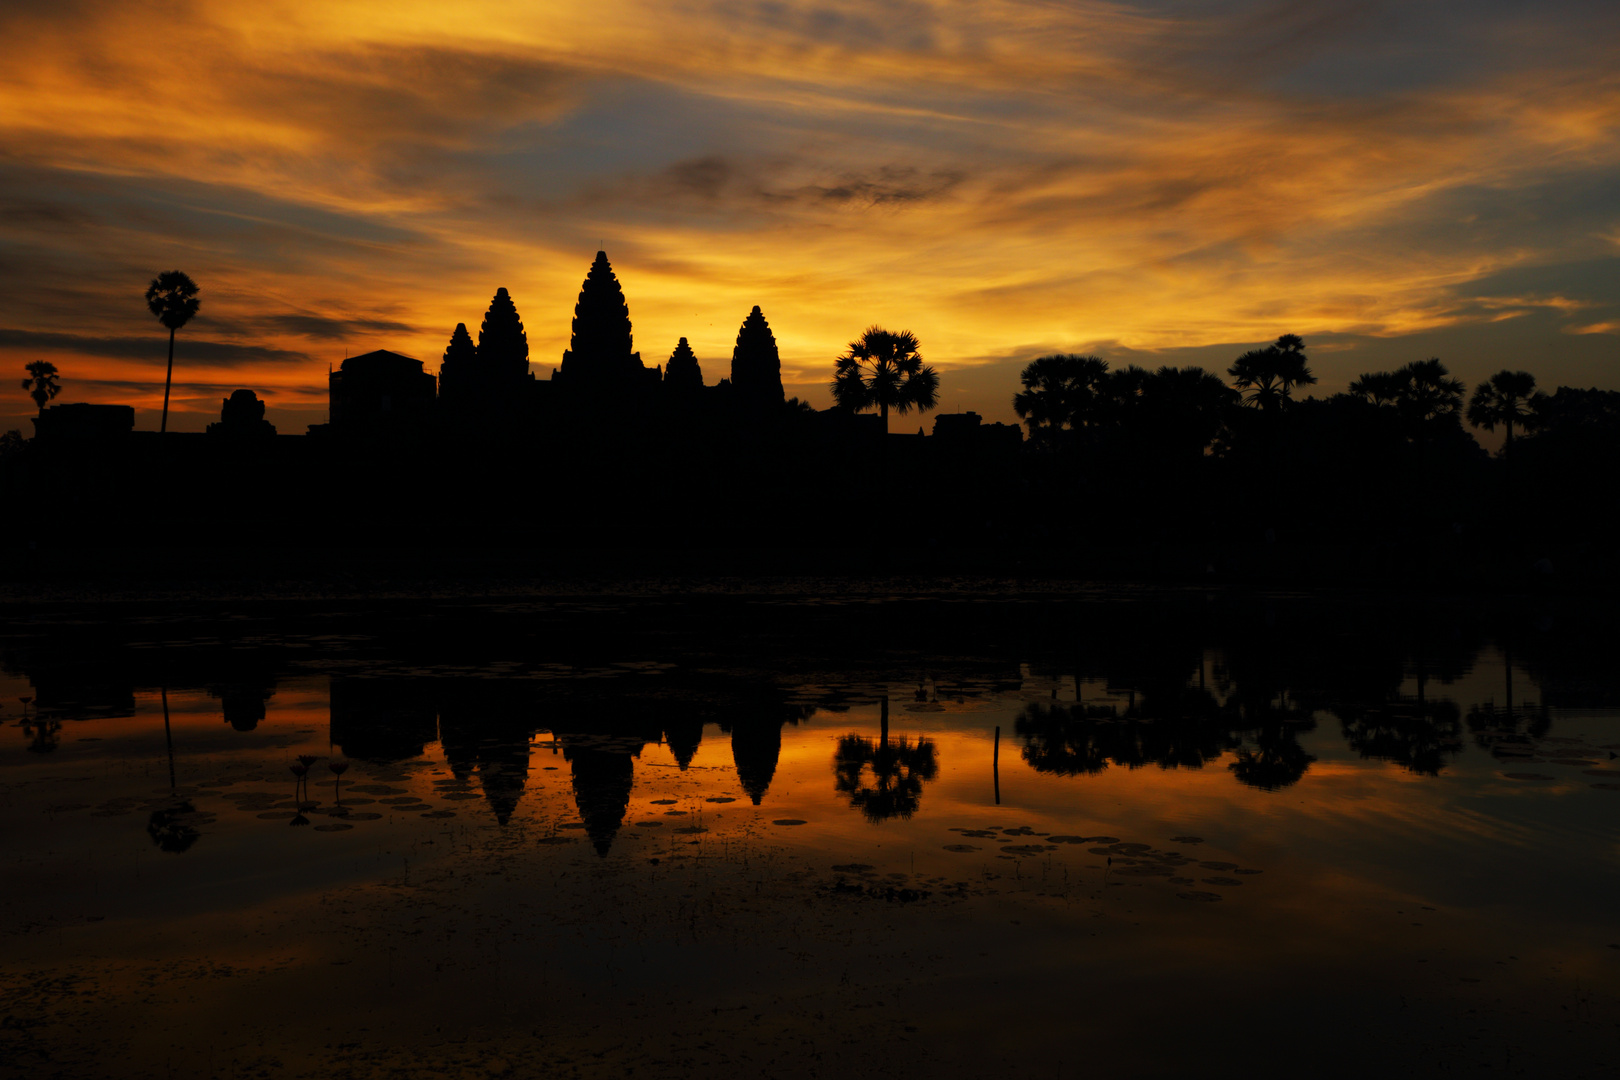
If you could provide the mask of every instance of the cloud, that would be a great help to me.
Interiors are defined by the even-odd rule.
[[[63,333],[34,331],[0,327],[0,349],[26,351],[68,352],[79,356],[143,360],[162,366],[167,360],[167,340],[155,334],[147,337],[95,337]],[[310,358],[306,353],[257,345],[243,345],[182,336],[177,339],[177,355],[182,355],[187,362],[199,362],[226,367],[238,367],[253,364],[307,364]]]
[[[203,312],[181,337],[189,377],[220,382],[247,371],[265,394],[306,399],[344,347],[437,356],[456,321],[475,325],[497,285],[517,298],[541,375],[567,345],[571,310],[591,253],[605,245],[626,287],[639,347],[655,358],[685,335],[702,358],[728,356],[741,314],[762,303],[795,378],[814,388],[846,341],[871,321],[918,331],[928,356],[993,414],[1021,357],[1108,343],[1122,355],[1205,355],[1293,330],[1344,350],[1319,354],[1332,369],[1411,344],[1483,369],[1509,350],[1533,355],[1553,379],[1603,376],[1594,349],[1620,316],[1620,224],[1612,197],[1620,172],[1620,9],[1580,0],[1469,5],[1331,0],[818,1],[606,0],[580,5],[441,4],[418,0],[169,5],[73,1],[0,8],[0,326],[0,353],[77,352],[88,393],[141,385],[165,352],[139,293],[155,270],[181,266],[203,285]],[[0,425],[27,401],[0,398]]]
[[[408,324],[392,320],[368,318],[353,318],[345,319],[303,314],[288,313],[264,316],[261,321],[266,326],[306,337],[327,340],[340,340],[351,337],[384,332],[407,334],[415,334],[415,329]]]

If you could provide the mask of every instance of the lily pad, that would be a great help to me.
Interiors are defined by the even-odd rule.
[[[771,824],[781,826],[794,826],[803,825],[807,823],[804,819],[774,819]]]
[[[334,832],[345,831],[353,828],[352,824],[343,823],[339,822],[320,825],[314,827],[313,831],[326,832]]]
[[[1202,879],[1204,884],[1227,887],[1232,886],[1237,886],[1244,883],[1234,878],[1218,876]]]
[[[1175,895],[1182,899],[1197,902],[1213,902],[1222,900],[1221,894],[1205,891],[1194,890],[1179,892]]]
[[[943,850],[955,853],[969,853],[981,850],[978,846],[966,844],[952,844],[944,846]]]

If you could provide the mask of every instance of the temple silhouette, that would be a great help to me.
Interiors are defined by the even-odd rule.
[[[312,428],[315,434],[351,441],[387,437],[425,437],[435,430],[479,441],[527,441],[559,427],[577,432],[580,419],[598,417],[602,410],[636,413],[644,422],[649,411],[708,409],[727,413],[733,419],[768,415],[786,404],[776,340],[760,307],[754,305],[739,328],[729,374],[712,387],[705,384],[700,362],[685,337],[679,339],[665,364],[647,365],[634,347],[632,324],[625,294],[605,252],[599,251],[583,282],[572,317],[570,344],[546,379],[535,377],[524,322],[507,288],[498,288],[480,325],[475,343],[466,323],[458,323],[450,335],[436,381],[419,360],[383,349],[348,358],[330,376],[330,421]]]

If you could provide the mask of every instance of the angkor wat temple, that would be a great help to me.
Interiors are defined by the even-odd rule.
[[[498,289],[474,338],[464,323],[453,328],[436,377],[417,359],[382,349],[347,358],[329,376],[330,418],[304,435],[278,434],[253,390],[235,390],[205,433],[136,431],[129,406],[78,403],[52,406],[36,420],[36,438],[0,470],[0,494],[25,491],[39,512],[36,536],[62,546],[116,533],[138,547],[176,534],[207,545],[275,546],[299,552],[318,540],[359,552],[387,547],[482,548],[552,545],[591,550],[633,546],[665,551],[748,546],[819,546],[841,539],[850,513],[893,497],[900,475],[907,498],[979,505],[1016,470],[1022,434],[1012,425],[982,425],[972,412],[938,416],[932,437],[887,435],[878,415],[814,407],[784,395],[778,346],[763,311],[755,305],[740,324],[728,372],[711,386],[687,339],[676,342],[666,362],[648,366],[634,347],[629,307],[605,253],[598,251],[574,306],[569,347],[546,377],[536,378],[523,319],[507,289]],[[951,530],[983,531],[983,514],[942,518]]]
[[[760,308],[755,306],[739,328],[729,374],[713,386],[706,385],[699,361],[684,336],[677,342],[666,364],[647,366],[633,344],[632,325],[625,295],[604,251],[599,251],[584,281],[573,314],[570,344],[548,378],[537,379],[532,371],[527,333],[515,304],[505,287],[497,290],[474,340],[465,323],[456,325],[443,356],[436,382],[420,361],[383,349],[347,359],[330,377],[330,423],[311,430],[340,438],[408,438],[446,430],[482,441],[542,438],[546,427],[576,428],[593,423],[603,410],[638,413],[702,410],[735,418],[759,418],[781,410],[786,405],[777,343]]]

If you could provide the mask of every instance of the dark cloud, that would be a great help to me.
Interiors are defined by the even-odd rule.
[[[0,328],[0,349],[24,351],[68,352],[80,355],[117,359],[130,359],[163,363],[167,356],[167,337],[154,334],[149,337],[102,337],[6,328]],[[244,345],[187,337],[182,333],[177,340],[177,357],[229,367],[260,363],[277,365],[309,362],[310,357],[302,352],[256,345]]]
[[[281,314],[262,317],[260,321],[267,327],[311,338],[334,340],[380,332],[415,333],[416,329],[408,324],[395,321],[365,318],[333,318],[303,314]]]

